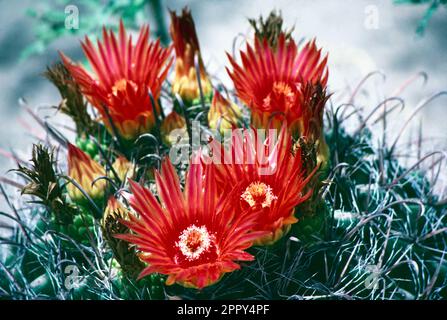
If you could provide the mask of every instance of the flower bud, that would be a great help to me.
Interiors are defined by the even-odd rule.
[[[170,31],[173,41],[176,55],[175,72],[175,76],[172,85],[173,94],[179,94],[185,103],[191,104],[196,100],[200,98],[200,87],[205,98],[210,97],[212,93],[212,88],[211,83],[208,77],[201,57],[199,44],[193,19],[189,10],[186,7],[178,17],[175,12],[171,10],[171,22]],[[196,58],[198,62],[198,68],[196,68]],[[198,79],[198,78],[200,78],[200,85]]]
[[[91,159],[91,157],[75,146],[71,144],[68,144],[68,173],[69,177],[76,181],[85,192],[95,201],[101,201],[105,195],[106,185],[106,181],[101,179],[96,181],[94,180],[100,177],[106,176],[104,168],[98,163]],[[79,188],[70,182],[67,186],[69,196],[75,203],[84,204],[87,200]]]
[[[211,129],[218,129],[222,134],[224,130],[228,129],[232,129],[233,126],[236,126],[241,116],[241,110],[236,104],[232,103],[226,99],[215,89],[210,109],[208,115],[208,122]]]

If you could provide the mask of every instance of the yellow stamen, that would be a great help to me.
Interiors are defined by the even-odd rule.
[[[277,196],[274,195],[271,187],[265,183],[259,182],[254,182],[249,185],[241,195],[241,199],[246,201],[250,207],[254,207],[259,203],[263,208],[270,207],[272,203],[272,201],[277,199]]]

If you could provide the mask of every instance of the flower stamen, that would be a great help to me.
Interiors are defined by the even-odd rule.
[[[281,105],[285,109],[282,111],[286,111],[294,107],[297,97],[296,93],[291,86],[284,82],[275,82],[270,93],[263,99],[264,108],[268,109],[272,109],[280,108]]]
[[[249,185],[241,195],[241,199],[246,201],[250,207],[254,207],[259,204],[263,208],[267,208],[271,206],[273,200],[275,200],[278,198],[273,193],[272,188],[268,185],[262,182],[254,182]]]
[[[112,91],[113,95],[118,96],[118,93],[121,92],[125,93],[127,88],[127,84],[130,84],[135,90],[137,87],[137,86],[133,81],[122,78],[122,79],[119,80],[115,82],[112,88]]]
[[[190,261],[196,260],[205,252],[210,248],[212,240],[212,235],[210,235],[206,227],[206,226],[197,227],[197,226],[193,224],[184,230],[179,237],[179,241],[175,244],[180,250],[186,259]]]

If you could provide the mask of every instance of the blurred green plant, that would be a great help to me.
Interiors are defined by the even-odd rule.
[[[99,34],[100,29],[104,24],[111,28],[118,28],[119,21],[121,18],[128,29],[138,29],[147,19],[149,12],[154,18],[154,23],[150,24],[155,27],[154,34],[166,45],[169,41],[169,36],[165,21],[165,16],[162,3],[164,0],[78,0],[69,5],[76,7],[68,7],[67,2],[60,0],[53,0],[42,4],[40,8],[29,8],[26,14],[35,20],[35,41],[25,48],[21,54],[21,58],[24,59],[30,56],[43,53],[50,44],[60,38],[68,36],[79,36]],[[69,8],[76,8],[79,14],[79,18],[77,28],[66,28],[66,20],[73,14],[74,16],[77,12],[71,12]]]
[[[400,5],[400,4],[415,5],[429,5],[423,17],[420,21],[416,30],[417,34],[422,36],[424,34],[430,20],[434,13],[443,5],[447,10],[447,0],[394,0],[394,3]]]

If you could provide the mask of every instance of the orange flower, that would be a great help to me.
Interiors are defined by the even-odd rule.
[[[261,245],[270,244],[276,241],[289,230],[291,225],[298,221],[294,215],[294,208],[299,204],[308,199],[312,195],[312,190],[306,190],[306,186],[316,170],[306,177],[306,172],[302,162],[301,153],[299,149],[292,153],[292,138],[284,125],[276,142],[268,133],[266,140],[254,130],[238,130],[233,132],[230,149],[226,149],[214,139],[209,145],[212,150],[212,157],[203,156],[203,162],[205,166],[214,166],[216,170],[216,176],[219,193],[228,194],[237,185],[238,200],[235,204],[240,212],[246,211],[257,212],[257,218],[254,230],[268,232],[254,243]]]
[[[208,113],[208,121],[210,128],[215,129],[220,129],[221,133],[227,129],[231,129],[236,126],[241,116],[241,111],[239,107],[235,104],[230,102],[226,99],[216,90],[214,92],[212,101],[210,109]]]
[[[163,161],[161,175],[156,171],[156,183],[160,201],[148,190],[136,183],[131,181],[130,186],[132,194],[127,196],[128,202],[138,215],[129,215],[129,221],[121,221],[135,233],[117,235],[118,238],[134,243],[141,252],[140,258],[148,265],[139,276],[140,278],[152,273],[159,273],[168,275],[166,283],[170,285],[176,282],[188,287],[202,288],[211,285],[220,279],[222,275],[240,268],[236,261],[245,261],[254,260],[253,256],[245,252],[255,238],[259,237],[260,233],[249,233],[253,223],[254,215],[235,215],[235,208],[232,204],[233,199],[230,192],[221,202],[217,191],[214,167],[208,167],[205,171],[200,164],[191,163],[187,175],[184,192],[182,193],[178,176],[168,158]]]
[[[102,120],[111,132],[113,128],[109,120],[109,115],[120,136],[124,138],[130,140],[141,134],[149,131],[155,125],[154,109],[158,112],[160,107],[157,102],[152,107],[149,91],[153,96],[155,102],[159,98],[162,84],[167,75],[171,62],[169,58],[171,49],[165,49],[161,47],[159,41],[149,43],[149,27],[145,26],[141,29],[139,37],[135,45],[133,45],[131,36],[127,36],[124,27],[121,21],[119,30],[118,41],[112,31],[103,30],[103,42],[98,41],[97,50],[87,36],[81,46],[94,71],[94,76],[87,72],[82,66],[73,64],[70,59],[61,53],[62,60],[68,69],[86,97],[99,112]]]
[[[106,175],[104,168],[92,159],[91,157],[75,146],[69,143],[68,146],[68,173],[69,177],[76,181],[89,196],[94,200],[102,200],[105,194],[106,184],[106,180],[98,180],[92,185],[93,181],[98,178]],[[68,194],[73,201],[81,204],[86,203],[87,200],[80,190],[73,184],[69,183],[67,186]]]
[[[234,83],[237,95],[252,110],[252,125],[258,128],[264,128],[271,127],[279,129],[286,120],[291,133],[295,134],[299,128],[304,110],[310,107],[303,92],[307,84],[326,86],[328,75],[326,64],[327,57],[321,59],[321,51],[316,48],[315,41],[308,42],[300,51],[293,40],[286,41],[284,34],[280,34],[277,47],[273,48],[268,43],[266,39],[262,42],[257,38],[255,38],[254,48],[247,44],[246,52],[241,52],[242,65],[238,65],[232,57],[228,55],[234,72],[227,70]]]
[[[192,102],[200,97],[200,92],[195,63],[195,57],[197,56],[199,68],[201,86],[205,97],[209,97],[212,93],[212,88],[211,83],[206,73],[205,68],[200,53],[199,44],[193,19],[189,10],[185,7],[182,12],[181,16],[177,16],[175,11],[171,11],[171,22],[170,31],[174,46],[176,55],[175,72],[175,77],[172,86],[173,94],[179,94],[184,101],[188,103]]]

